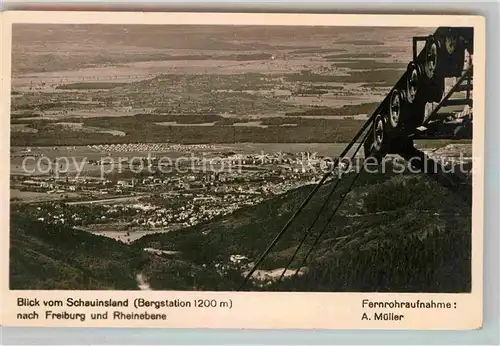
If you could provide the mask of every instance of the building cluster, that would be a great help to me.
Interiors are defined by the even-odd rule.
[[[215,145],[205,144],[191,145],[187,145],[168,143],[123,143],[119,144],[100,144],[90,145],[86,146],[93,151],[100,152],[117,152],[121,153],[140,152],[151,152],[174,151],[182,151],[205,150],[211,150],[217,147]]]
[[[127,224],[129,228],[134,227],[153,230],[158,229],[175,229],[192,226],[200,222],[209,220],[219,215],[228,214],[246,205],[253,205],[263,200],[262,196],[247,194],[233,195],[229,194],[217,196],[199,193],[195,194],[184,193],[180,194],[169,194],[165,193],[155,197],[144,197],[137,200],[130,200],[117,203],[103,203],[95,204],[89,203],[75,204],[56,201],[34,205],[27,204],[22,207],[29,209],[29,213],[40,221],[53,224],[64,224],[70,226],[84,226],[109,223],[118,223]]]

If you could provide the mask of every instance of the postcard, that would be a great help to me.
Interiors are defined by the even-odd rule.
[[[3,12],[1,49],[2,160],[9,169],[2,170],[2,314],[3,326],[295,329],[476,329],[482,326],[482,303],[485,94],[485,20],[481,16],[231,13],[31,12]]]

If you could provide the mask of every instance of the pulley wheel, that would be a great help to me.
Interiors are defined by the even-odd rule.
[[[442,43],[443,48],[440,57],[440,70],[439,74],[445,77],[458,77],[462,74],[465,60],[465,45],[464,38],[461,34],[461,30],[455,28],[447,29],[447,32],[443,34]]]
[[[392,129],[396,129],[401,125],[402,121],[402,110],[404,99],[403,101],[403,96],[402,92],[396,89],[392,93],[390,98],[389,111],[389,123]]]
[[[407,83],[406,90],[407,98],[409,103],[413,103],[416,97],[420,87],[421,71],[418,65],[413,62],[411,62],[408,67],[407,72]]]
[[[382,150],[385,138],[384,133],[385,125],[383,117],[381,115],[377,115],[374,121],[373,130],[374,137],[373,138],[373,147],[375,151],[379,152]]]
[[[439,43],[433,36],[429,36],[426,42],[425,53],[425,73],[429,79],[433,78],[436,72],[438,66],[439,58]]]
[[[364,144],[364,148],[365,158],[370,158],[376,161],[371,163],[380,164],[387,151],[386,152],[387,142],[386,144],[387,139],[385,135],[385,119],[382,115],[378,114],[375,118],[371,127],[369,131],[370,131]]]
[[[452,34],[450,34],[446,36],[444,40],[444,44],[446,51],[449,55],[453,54],[455,52],[457,48],[457,36]]]

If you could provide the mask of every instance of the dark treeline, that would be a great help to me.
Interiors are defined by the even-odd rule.
[[[72,131],[45,121],[27,120],[22,123],[29,123],[29,127],[37,129],[39,133],[15,132],[11,138],[11,146],[79,145],[97,144],[140,143],[168,142],[186,144],[225,143],[246,142],[271,143],[318,143],[347,142],[352,139],[363,122],[358,120],[302,119],[286,119],[272,120],[278,123],[264,127],[251,127],[226,125],[204,126],[173,126],[157,124],[157,122],[175,121],[180,117],[163,115],[153,121],[144,121],[151,120],[149,116],[144,119],[137,117],[105,118],[93,118],[84,120],[85,126],[100,127],[125,132],[126,136],[118,136],[102,133],[92,133],[80,131]],[[279,126],[284,123],[297,123],[297,126]],[[218,118],[206,116],[206,120]],[[199,122],[201,117],[195,121]]]
[[[266,287],[266,290],[305,291],[364,292],[421,292],[446,293],[471,292],[471,233],[460,231],[454,232],[450,231],[429,235],[423,239],[416,235],[411,235],[407,237],[381,243],[374,243],[373,247],[369,249],[333,254],[329,259],[312,263],[308,272],[302,276],[286,279],[283,282]]]
[[[137,271],[148,258],[147,254],[112,239],[73,229],[68,226],[48,224],[37,221],[28,216],[12,213],[11,217],[10,238],[10,289],[56,289],[81,290],[96,289],[102,290],[111,289],[137,289],[135,277]]]

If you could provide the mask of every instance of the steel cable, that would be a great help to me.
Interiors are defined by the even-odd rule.
[[[331,173],[332,172],[326,172],[323,176],[299,207],[265,250],[259,257],[254,265],[245,278],[238,290],[240,290],[244,287],[259,265],[264,259],[268,254],[277,242],[283,235],[287,230],[291,224],[304,208],[321,186],[326,180]],[[366,129],[373,122],[376,113],[373,113],[354,137],[348,145],[344,150],[339,156],[339,158],[343,158],[349,151],[357,140]],[[335,169],[339,162],[337,158],[332,166],[332,171]]]
[[[316,238],[305,257],[303,259],[295,272],[293,277],[296,277],[300,271],[300,270],[318,243],[322,236],[325,232],[329,224],[332,220],[342,204],[354,185],[354,184],[360,175],[362,170],[360,168],[354,177],[346,191],[342,196],[337,205],[328,219],[323,228]]]
[[[314,227],[316,223],[319,219],[326,207],[329,203],[331,198],[339,185],[342,178],[339,177],[329,193],[317,214],[315,218],[309,227],[304,234],[301,240],[294,253],[282,272],[278,281],[281,281],[289,267],[295,258],[298,252],[302,246],[305,242],[307,237]],[[367,132],[352,155],[351,158],[351,162],[352,162],[370,133],[368,130]]]

